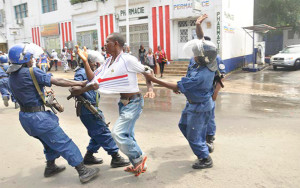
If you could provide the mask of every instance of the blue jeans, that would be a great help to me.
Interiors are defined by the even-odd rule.
[[[142,110],[144,105],[144,101],[142,97],[141,97],[130,101],[125,107],[121,102],[118,103],[119,107],[119,117],[116,122],[112,130],[112,136],[120,149],[125,155],[127,155],[130,161],[133,165],[141,161],[142,159],[143,152],[142,151],[138,145],[135,139],[134,129],[136,120],[137,120],[142,112]]]
[[[215,104],[214,102],[214,106],[212,110],[211,111],[211,116],[208,122],[207,131],[207,135],[212,136],[214,136],[216,131],[215,116]]]
[[[46,73],[47,73],[48,69],[48,64],[44,63],[42,63],[41,66],[41,70]]]
[[[208,148],[206,144],[206,138],[207,126],[209,119],[211,115],[211,111],[203,112],[199,111],[199,112],[189,109],[188,103],[186,107],[184,110],[183,110],[179,124],[179,127],[182,133],[188,141],[191,148],[194,154],[199,158],[207,158],[209,154]]]
[[[113,139],[110,131],[106,125],[103,114],[101,113],[99,114],[102,116],[103,120],[101,120],[95,117],[95,115],[91,114],[81,115],[80,118],[82,122],[88,130],[88,134],[91,138],[89,144],[87,148],[88,151],[93,153],[97,153],[100,147],[104,147],[102,148],[110,155],[117,153],[119,149]]]

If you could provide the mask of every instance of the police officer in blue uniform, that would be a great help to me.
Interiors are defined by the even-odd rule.
[[[208,147],[206,144],[206,135],[208,122],[211,116],[211,112],[214,105],[212,98],[213,92],[213,82],[217,65],[216,61],[217,51],[216,47],[212,42],[208,41],[195,39],[189,43],[192,48],[193,56],[190,60],[186,77],[183,77],[177,84],[169,83],[157,79],[152,75],[148,75],[148,79],[172,90],[176,93],[182,93],[186,96],[187,100],[185,108],[182,112],[180,121],[179,122],[179,127],[182,133],[188,141],[192,150],[198,159],[196,163],[191,166],[195,169],[211,168],[213,166],[213,162],[209,154]],[[202,16],[196,21],[201,22],[206,18]]]
[[[206,135],[208,122],[210,118],[214,103],[212,99],[213,91],[213,82],[217,65],[216,61],[217,51],[215,45],[209,41],[198,40],[198,44],[193,47],[194,58],[191,58],[186,77],[183,77],[177,84],[169,83],[159,80],[152,76],[148,75],[148,79],[161,85],[173,90],[176,93],[182,93],[186,96],[187,100],[185,108],[182,112],[181,118],[179,122],[179,127],[182,133],[188,141],[191,148],[198,159],[196,163],[192,167],[196,169],[212,168],[213,162],[209,154],[208,146],[206,144]]]
[[[103,163],[103,159],[94,157],[93,154],[98,152],[99,148],[102,147],[108,154],[112,156],[111,167],[114,168],[127,166],[131,163],[127,160],[126,160],[118,153],[119,149],[112,137],[110,131],[107,126],[105,122],[104,116],[102,112],[98,106],[100,98],[100,94],[94,90],[90,90],[82,94],[83,97],[88,100],[91,104],[95,106],[99,113],[102,118],[101,120],[94,115],[83,105],[79,105],[80,101],[76,106],[80,109],[80,118],[82,122],[88,130],[88,134],[91,138],[88,146],[87,147],[87,152],[84,158],[84,164],[99,164]],[[90,67],[94,72],[97,67],[97,63],[100,63],[100,58],[102,55],[98,52],[90,50],[88,52],[88,60]],[[87,76],[82,63],[81,68],[77,69],[73,80],[82,81],[87,80]]]
[[[214,106],[212,110],[212,114],[210,119],[208,123],[207,129],[207,133],[206,140],[209,151],[211,154],[214,150],[214,143],[216,130],[215,117],[215,101],[217,97],[218,93],[221,88],[220,81],[222,82],[224,77],[226,73],[225,66],[220,56],[218,54],[216,60],[217,61],[218,69],[215,74],[215,77],[213,85],[214,91],[213,96]]]
[[[12,64],[7,71],[10,73],[9,82],[10,87],[16,99],[20,105],[19,119],[22,126],[29,135],[39,140],[44,145],[44,153],[46,157],[47,163],[44,174],[45,177],[49,177],[64,170],[65,166],[57,166],[55,163],[55,159],[61,156],[67,160],[69,164],[74,167],[78,172],[80,181],[83,183],[89,181],[98,174],[99,170],[98,168],[88,168],[84,165],[82,156],[78,148],[75,144],[64,132],[59,125],[59,120],[57,116],[50,111],[46,111],[42,100],[34,85],[32,77],[31,77],[29,68],[32,67],[32,59],[35,52],[28,44],[16,44],[9,51],[9,58]],[[63,87],[72,86],[81,86],[85,85],[85,82],[81,82],[63,79],[61,78],[54,78],[51,74],[47,74],[39,69],[37,68],[33,68],[33,72],[36,78],[37,83],[42,91],[44,86],[50,87],[52,84]]]
[[[15,107],[16,109],[20,107],[19,106],[11,92],[10,88],[9,87],[8,80],[9,82],[8,75],[6,72],[9,66],[4,64],[7,64],[8,60],[8,57],[5,55],[1,55],[0,58],[0,90],[4,104],[6,107],[10,105],[9,104],[8,102],[11,97],[12,102],[16,103],[15,104]]]

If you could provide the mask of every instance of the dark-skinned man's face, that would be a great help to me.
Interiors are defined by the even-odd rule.
[[[116,42],[112,40],[110,36],[108,36],[106,40],[105,46],[106,48],[106,52],[110,54],[114,52],[116,47]]]

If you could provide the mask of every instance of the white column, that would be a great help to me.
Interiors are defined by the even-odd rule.
[[[126,0],[126,42],[128,46],[130,46],[130,42],[129,27],[129,0]]]

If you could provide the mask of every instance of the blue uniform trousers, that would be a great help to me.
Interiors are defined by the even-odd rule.
[[[13,96],[8,84],[9,80],[8,78],[1,78],[0,81],[0,91],[3,99],[3,97],[8,97],[8,99],[11,97],[12,102],[16,102],[15,98],[13,97],[15,96]]]
[[[207,135],[214,136],[216,131],[215,116],[215,104],[214,102],[214,106],[212,110],[211,109],[211,114],[210,118],[208,122],[207,131]]]
[[[75,144],[64,132],[60,127],[61,126],[57,126],[57,127],[39,136],[34,137],[38,139],[42,142],[42,143],[44,147],[44,152],[47,161],[54,160],[60,157],[61,156],[67,160],[69,165],[73,166],[74,167],[79,165],[83,160],[82,156],[79,149],[78,148]]]
[[[209,119],[211,115],[211,111],[202,112],[198,112],[193,110],[189,110],[189,105],[191,104],[187,104],[186,108],[183,110],[179,124],[179,127],[181,131],[188,141],[191,148],[195,155],[199,158],[207,158],[209,154],[208,148],[206,144],[206,138],[207,126]]]
[[[19,118],[20,122],[25,131],[31,136],[40,140],[44,146],[44,153],[47,160],[53,160],[61,156],[66,159],[71,166],[76,166],[80,164],[83,160],[83,158],[78,148],[75,144],[64,132],[59,125],[59,120],[56,115],[49,111],[43,112],[32,112],[34,113],[26,112],[19,112]]]
[[[105,122],[97,118],[92,114],[88,114],[84,115],[81,115],[80,118],[82,122],[88,130],[88,134],[91,138],[88,146],[87,149],[89,152],[96,153],[99,149],[101,147],[110,155],[117,153],[119,149],[116,144],[111,135],[111,133],[107,126],[106,126]],[[100,112],[100,114],[103,118],[104,121],[104,116]]]

